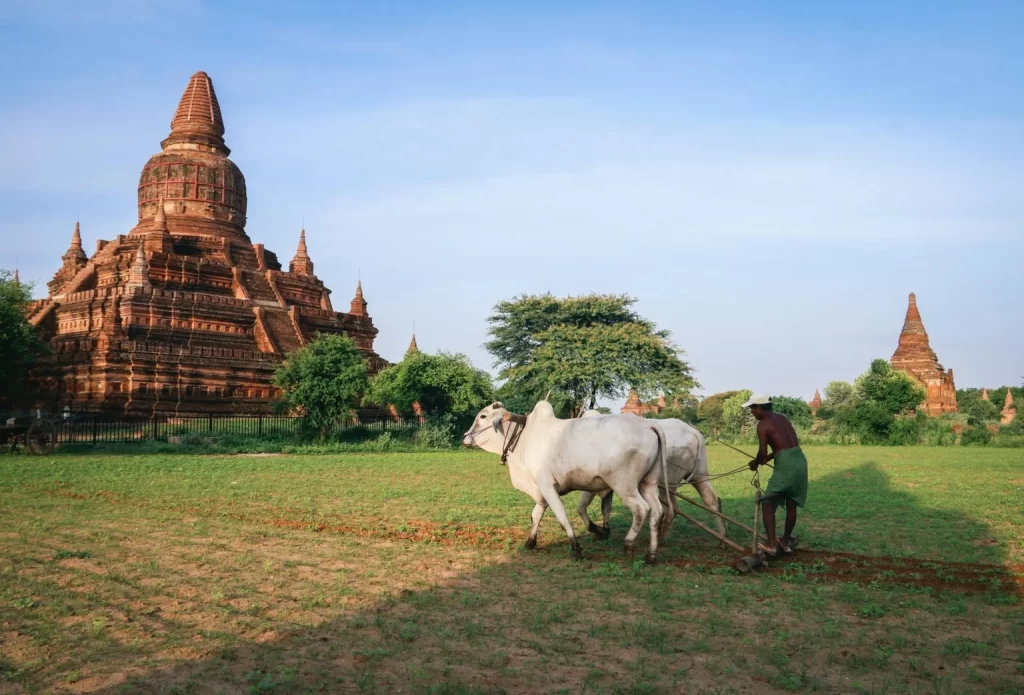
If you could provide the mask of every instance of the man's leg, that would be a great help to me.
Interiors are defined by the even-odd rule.
[[[766,546],[771,549],[775,549],[777,544],[776,533],[776,522],[775,518],[776,504],[773,500],[766,500],[762,502],[762,512],[766,535]]]
[[[792,499],[787,499],[787,510],[785,526],[785,531],[782,543],[788,547],[791,541],[793,532],[797,519],[797,503]]]

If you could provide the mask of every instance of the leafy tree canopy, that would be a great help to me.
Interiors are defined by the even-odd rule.
[[[502,390],[508,405],[520,401],[526,410],[552,390],[551,402],[556,409],[567,407],[568,414],[578,414],[581,410],[595,407],[599,398],[622,398],[632,386],[644,398],[661,392],[669,396],[687,393],[697,385],[689,365],[680,358],[681,351],[669,340],[669,331],[658,330],[653,323],[639,316],[632,308],[636,300],[624,295],[588,295],[580,297],[556,298],[548,294],[539,296],[522,296],[498,304],[489,318],[491,339],[486,345],[500,370],[499,377],[505,380]]]
[[[14,404],[22,394],[29,370],[38,356],[46,350],[33,327],[28,323],[25,316],[27,305],[31,300],[32,285],[14,281],[12,274],[5,270],[0,270],[0,404]]]
[[[699,404],[697,410],[697,414],[701,422],[706,428],[707,433],[721,431],[723,424],[722,420],[724,403],[738,393],[737,391],[727,391],[712,395],[702,400]]]
[[[449,413],[458,415],[473,414],[494,399],[494,391],[490,376],[485,372],[474,367],[465,355],[444,353],[433,355],[416,352],[407,355],[403,361],[381,371],[372,381],[366,397],[367,401],[380,404],[394,404],[399,410],[410,411],[414,402],[418,402],[428,416]]]
[[[863,403],[874,403],[891,415],[906,413],[916,409],[926,398],[925,388],[901,371],[892,369],[885,359],[875,359],[868,370],[855,381],[856,397]]]
[[[834,411],[840,408],[854,405],[856,398],[856,391],[853,385],[844,381],[832,381],[824,389],[822,406]]]
[[[306,431],[318,432],[322,438],[333,425],[343,421],[358,404],[369,383],[366,361],[353,340],[346,335],[320,334],[314,341],[291,353],[275,374],[275,383],[282,391],[281,404],[287,409],[301,415]]]
[[[810,407],[807,402],[800,398],[783,396],[772,396],[773,411],[785,415],[795,426],[806,427],[810,427],[813,423]]]

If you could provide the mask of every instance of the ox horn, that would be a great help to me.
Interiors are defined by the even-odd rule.
[[[549,390],[546,395],[544,399],[544,401],[548,401],[549,398],[551,393],[551,390]]]

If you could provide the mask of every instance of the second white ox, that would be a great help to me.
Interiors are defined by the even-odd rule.
[[[640,420],[658,428],[664,437],[666,449],[668,489],[675,492],[681,485],[692,484],[707,507],[721,511],[720,499],[709,481],[707,454],[705,438],[699,430],[685,422],[677,419],[642,420],[634,414],[604,415],[595,410],[584,412],[583,418],[625,418]],[[587,525],[589,532],[601,538],[609,538],[613,493],[609,491],[584,492],[580,495],[577,511]],[[659,535],[661,541],[666,538],[674,514],[680,509],[674,495],[667,494],[663,483],[659,488],[660,500],[665,507],[665,513]],[[591,521],[587,509],[596,495],[602,497],[603,526],[598,526]],[[716,517],[716,524],[720,533],[725,534],[725,525],[721,518]]]
[[[660,431],[638,418],[587,418],[571,420],[556,419],[550,403],[541,400],[528,416],[524,425],[507,419],[504,406],[497,402],[481,410],[464,436],[463,444],[506,457],[512,485],[535,500],[527,547],[535,547],[539,525],[546,509],[550,507],[565,531],[576,557],[583,553],[560,498],[570,491],[604,492],[611,489],[632,512],[633,520],[625,539],[626,556],[632,558],[634,540],[646,519],[650,517],[650,546],[646,561],[655,562],[663,510],[658,491],[659,481],[667,480],[664,438]]]

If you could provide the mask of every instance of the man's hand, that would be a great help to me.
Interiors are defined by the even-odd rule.
[[[749,467],[751,471],[756,471],[759,465],[757,460],[756,459],[752,459],[748,464]]]

